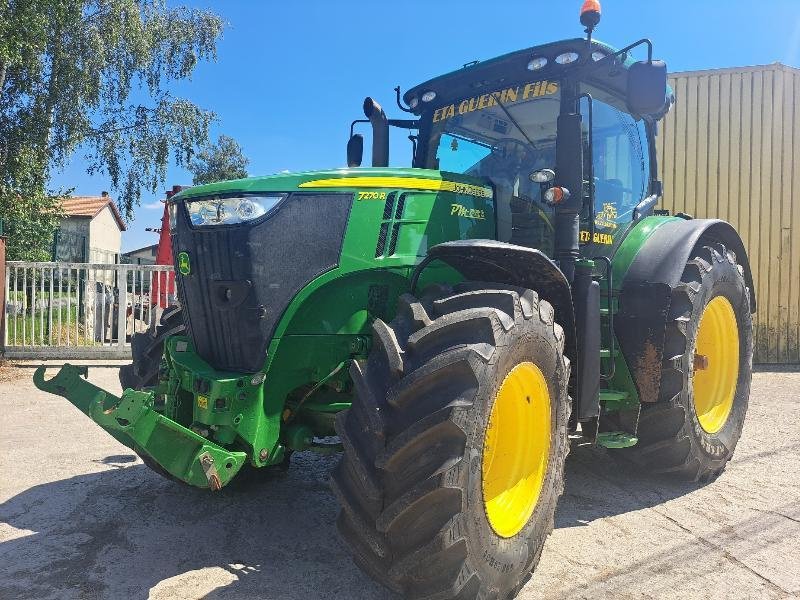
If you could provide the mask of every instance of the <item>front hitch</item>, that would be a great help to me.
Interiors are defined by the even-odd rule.
[[[120,398],[108,393],[87,381],[88,368],[65,364],[53,378],[45,380],[45,367],[39,367],[33,375],[34,384],[41,390],[64,397],[121,443],[140,454],[149,457],[174,477],[196,487],[219,490],[232,480],[247,459],[245,452],[231,452],[161,414],[153,408],[154,393],[127,389]]]

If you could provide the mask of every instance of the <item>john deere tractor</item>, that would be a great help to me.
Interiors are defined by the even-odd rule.
[[[710,480],[726,467],[742,431],[751,380],[753,280],[742,240],[729,223],[656,210],[661,191],[654,146],[659,122],[674,102],[664,62],[654,60],[648,39],[617,50],[591,38],[601,14],[598,2],[589,0],[580,15],[588,36],[524,49],[434,78],[396,96],[404,118],[393,119],[370,97],[364,103],[365,117],[351,125],[347,169],[250,178],[188,188],[170,199],[170,223],[180,306],[165,312],[157,329],[133,339],[133,364],[122,371],[123,395],[116,398],[85,381],[79,368],[67,365],[51,380],[36,372],[37,386],[66,397],[159,473],[193,486],[219,491],[244,470],[287,467],[294,451],[343,452],[330,482],[341,507],[337,526],[363,571],[408,598],[508,598],[518,591],[538,562],[563,488],[564,464],[571,438],[602,446],[650,471],[689,480]],[[389,168],[389,130],[411,130],[411,168]],[[355,126],[371,126],[371,167],[360,168],[365,143]]]

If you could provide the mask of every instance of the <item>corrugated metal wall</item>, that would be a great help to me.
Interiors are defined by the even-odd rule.
[[[800,205],[800,105],[800,71],[780,65],[762,67],[679,73],[670,76],[677,102],[661,127],[658,141],[659,165],[665,191],[662,207],[700,217],[718,217],[731,222],[740,233],[748,250],[759,304],[755,324],[755,361],[761,363],[800,363]]]

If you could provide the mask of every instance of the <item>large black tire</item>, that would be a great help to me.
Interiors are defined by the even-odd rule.
[[[185,330],[181,308],[177,306],[170,306],[163,312],[159,323],[154,331],[134,334],[131,340],[132,364],[121,367],[119,377],[122,389],[129,389],[140,390],[145,387],[151,387],[156,385],[166,338],[182,334]]]
[[[688,481],[709,481],[718,476],[731,458],[741,434],[749,399],[753,350],[750,293],[744,278],[742,267],[737,264],[735,255],[722,244],[713,243],[699,249],[687,263],[680,282],[674,289],[666,335],[660,394],[657,404],[643,404],[638,429],[639,444],[631,448],[615,451],[653,473],[668,474]],[[695,354],[700,321],[709,302],[720,296],[730,301],[738,330],[738,374],[735,379],[735,390],[732,407],[723,426],[711,434],[702,427],[696,410],[694,396]]]
[[[131,340],[132,363],[120,368],[119,379],[123,390],[128,389],[141,390],[142,388],[155,386],[157,382],[165,341],[170,336],[182,334],[185,330],[181,308],[177,306],[170,306],[163,312],[159,322],[154,331],[134,334]],[[150,469],[162,476],[175,482],[184,483],[173,476],[145,453],[134,448],[135,452]]]
[[[570,363],[564,356],[564,332],[554,321],[554,309],[530,290],[486,284],[460,284],[454,289],[439,287],[418,300],[408,294],[399,299],[398,316],[388,324],[376,319],[373,328],[374,345],[368,360],[352,363],[351,372],[358,396],[350,410],[337,416],[337,430],[346,451],[332,476],[332,489],[342,505],[337,524],[358,565],[376,580],[409,598],[505,599],[515,596],[539,561],[544,542],[552,530],[555,507],[563,489],[564,460],[569,449],[567,430],[570,406],[567,390]],[[532,363],[540,369],[550,398],[550,441],[541,491],[527,522],[522,518],[518,534],[501,538],[491,525],[484,506],[482,484],[484,439],[494,399],[510,371],[522,363]]]

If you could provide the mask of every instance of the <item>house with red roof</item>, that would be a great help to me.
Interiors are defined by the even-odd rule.
[[[118,262],[121,251],[121,233],[126,230],[126,226],[112,198],[105,191],[99,196],[81,196],[69,197],[62,200],[62,208],[65,216],[56,235],[55,244],[55,260],[65,262],[85,262],[111,264]]]

